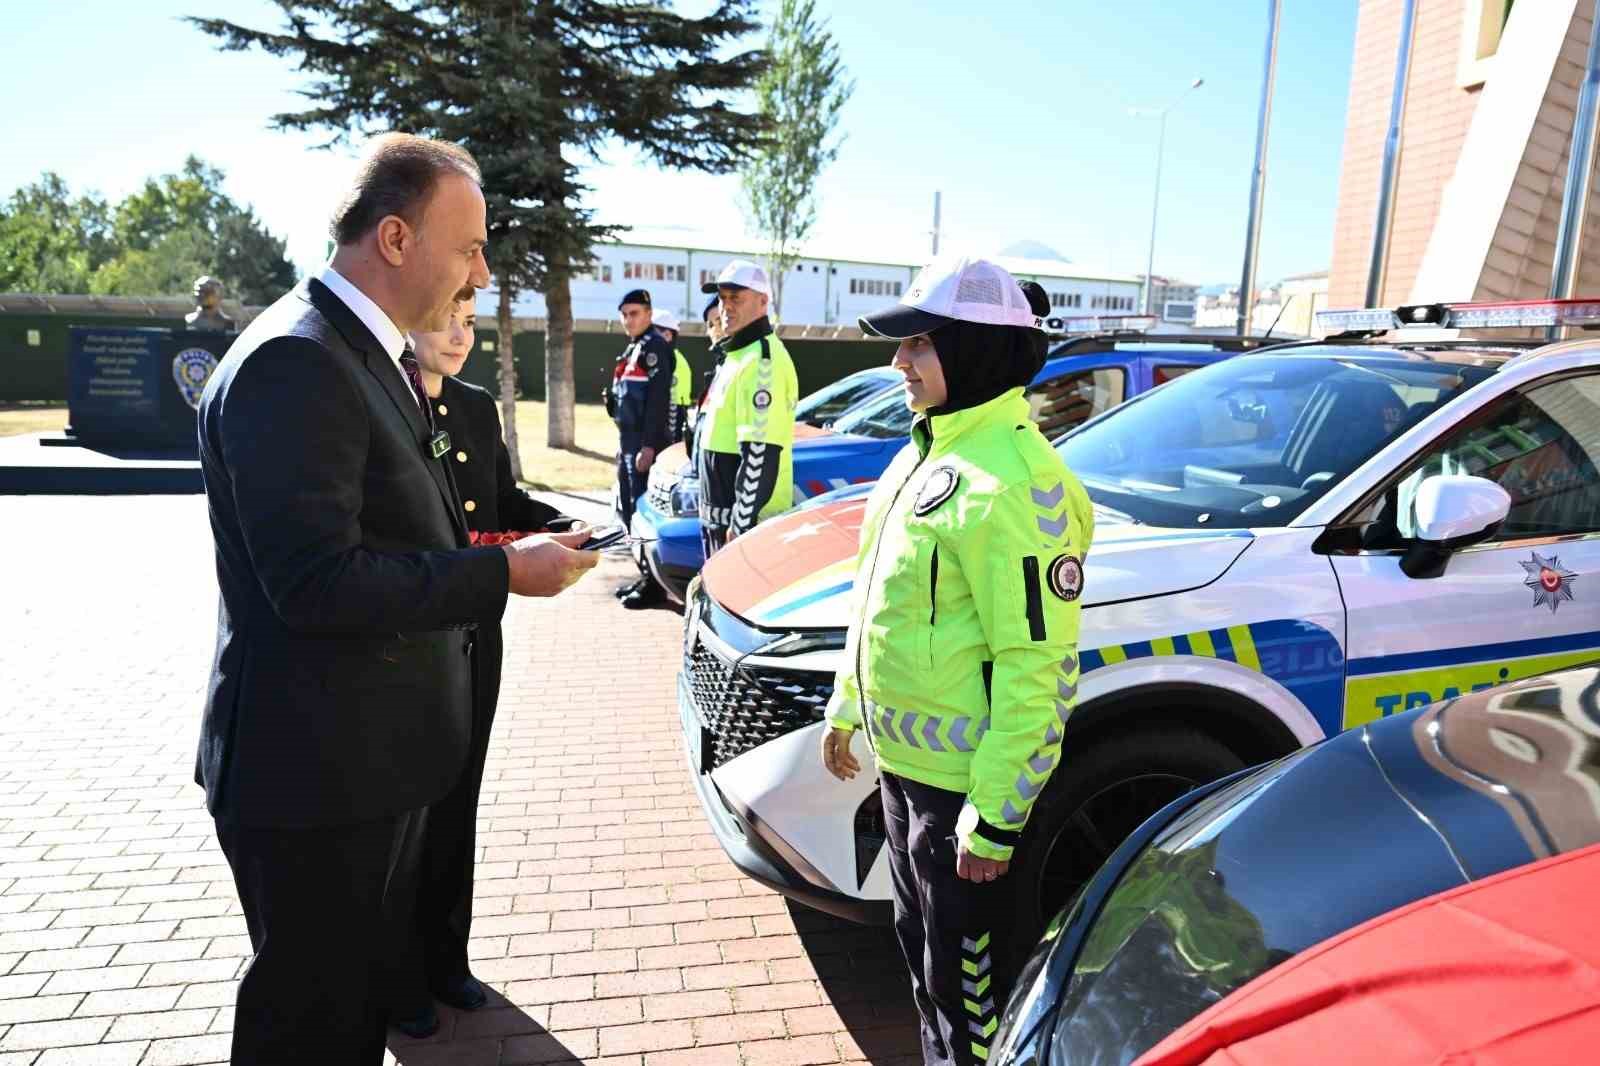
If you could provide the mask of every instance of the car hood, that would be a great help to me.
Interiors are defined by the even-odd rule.
[[[692,469],[687,449],[684,443],[679,442],[668,446],[659,453],[652,467],[649,479],[651,486],[670,488]],[[794,439],[796,443],[833,438],[839,436],[831,430],[797,422],[794,428]]]
[[[1053,1041],[1058,1062],[1130,1061],[1179,1025],[1280,961],[1391,909],[1531,861],[1600,843],[1600,722],[1595,719],[1600,670],[1588,667],[1514,683],[1394,716],[1346,732],[1249,775],[1175,816],[1125,868],[1101,870],[1117,882],[1096,914],[1076,914],[1058,949],[1074,953],[1069,977],[1056,968],[1060,1022]]]
[[[754,625],[793,628],[845,628],[849,621],[849,593],[854,579],[860,527],[867,500],[862,497],[800,510],[770,520],[715,555],[702,572],[703,588],[723,607]],[[1123,522],[1104,514],[1098,516],[1094,542],[1085,564],[1084,606],[1178,593],[1209,584],[1227,570],[1252,541],[1252,534],[1242,530],[1201,531],[1168,529]]]

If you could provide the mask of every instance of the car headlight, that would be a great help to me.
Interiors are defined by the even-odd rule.
[[[699,515],[700,503],[700,495],[698,479],[685,477],[671,490],[671,510],[674,517],[693,517]]]

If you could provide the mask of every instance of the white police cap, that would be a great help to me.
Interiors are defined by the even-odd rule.
[[[749,289],[764,295],[771,296],[771,287],[767,272],[760,266],[747,260],[735,259],[724,267],[714,282],[707,282],[702,285],[702,293],[716,293],[721,286],[731,286]]]
[[[1011,274],[990,260],[964,255],[939,256],[921,270],[898,304],[858,318],[863,332],[897,340],[923,334],[954,321],[1001,326],[1042,329],[1042,322],[1032,312],[1026,295]]]

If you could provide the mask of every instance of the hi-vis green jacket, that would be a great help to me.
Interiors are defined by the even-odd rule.
[[[671,401],[674,406],[687,408],[694,403],[692,373],[690,365],[681,351],[674,349],[675,366],[672,381]]]
[[[724,356],[711,383],[694,437],[700,474],[701,518],[706,525],[742,534],[769,517],[790,509],[793,499],[792,455],[795,407],[798,397],[797,377],[791,357],[765,316],[752,322],[724,342]]]
[[[1009,860],[1035,800],[1058,763],[1063,730],[1076,696],[1082,562],[1093,534],[1093,509],[1081,485],[1033,424],[1020,388],[977,407],[915,422],[911,442],[894,460],[866,503],[845,661],[826,712],[830,726],[853,729],[865,724],[878,769],[968,797],[956,827],[961,842],[976,856]]]

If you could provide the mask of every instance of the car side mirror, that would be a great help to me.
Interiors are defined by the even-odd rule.
[[[1496,532],[1509,514],[1511,498],[1503,487],[1485,478],[1463,475],[1434,475],[1423,480],[1414,499],[1415,535],[1401,560],[1400,569],[1408,576],[1421,579],[1440,577],[1450,556],[1460,549],[1487,539]]]

